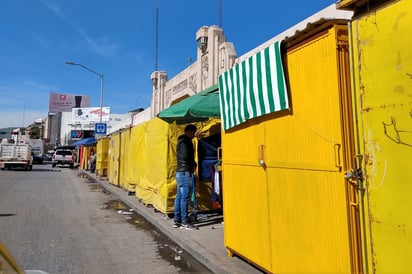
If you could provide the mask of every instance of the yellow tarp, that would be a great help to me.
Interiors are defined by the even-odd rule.
[[[120,157],[119,166],[119,186],[129,191],[134,191],[134,185],[129,183],[130,182],[126,179],[127,169],[127,164],[130,154],[126,152],[128,152],[131,130],[130,128],[123,130],[120,134],[120,148],[119,159]]]
[[[114,134],[110,136],[109,144],[108,159],[108,176],[109,182],[113,184],[118,186],[119,184],[119,165],[120,143],[120,133],[114,133]]]
[[[79,155],[81,150],[82,159],[81,160],[79,163],[79,168],[83,169],[88,170],[88,161],[90,157],[91,153],[91,150],[96,151],[96,149],[95,147],[91,147],[81,146],[79,149]]]
[[[175,154],[174,152],[175,138],[178,133],[175,127],[170,125],[162,120],[156,118],[147,122],[145,133],[144,146],[142,156],[141,171],[137,188],[144,190],[142,197],[139,197],[146,203],[151,204],[160,211],[165,212],[172,202],[169,198],[173,195],[172,191],[173,179],[173,175],[175,168]]]
[[[124,132],[114,134],[111,138],[110,143],[109,161],[110,165],[109,180],[113,184],[118,185],[129,191],[134,191],[139,200],[147,205],[151,205],[162,213],[172,213],[176,190],[175,172],[176,168],[176,156],[175,149],[178,136],[183,134],[185,125],[169,124],[158,118],[156,118],[138,125],[130,129],[130,133]],[[211,182],[197,182],[198,211],[213,209],[210,198],[211,194]],[[198,130],[194,143],[195,151],[197,147],[197,138],[204,138],[216,134],[220,134],[220,120],[214,119],[206,122],[196,123]],[[115,159],[119,159],[120,163]]]
[[[143,157],[142,155],[144,148],[144,143],[146,123],[143,123],[131,128],[128,149],[125,151],[127,155],[125,159],[125,175],[124,177],[127,183],[129,191],[134,191],[139,196],[145,196],[143,189],[137,189],[136,186],[139,181],[139,177],[142,172]]]
[[[96,150],[96,174],[99,176],[107,176],[108,162],[108,153],[109,139],[107,138],[100,138],[97,143]]]

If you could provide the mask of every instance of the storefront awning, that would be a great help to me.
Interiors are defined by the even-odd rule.
[[[223,128],[226,130],[242,123],[250,119],[274,112],[289,108],[286,83],[283,68],[280,47],[280,40],[231,68],[219,76],[220,103]]]
[[[205,121],[211,118],[220,118],[219,95],[218,87],[219,86],[215,85],[211,87],[187,98],[177,103],[162,111],[157,116],[168,123],[176,122],[178,124],[185,124],[189,123]]]

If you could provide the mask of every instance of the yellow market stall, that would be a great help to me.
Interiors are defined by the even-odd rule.
[[[133,170],[134,166],[133,163],[135,164],[133,152],[129,151],[129,147],[131,138],[131,134],[132,128],[126,128],[113,133],[108,141],[108,179],[110,183],[120,187],[134,194],[135,188],[135,182],[130,178],[128,169]]]
[[[97,143],[96,150],[97,155],[96,156],[96,175],[100,176],[101,177],[105,177],[107,176],[108,164],[108,158],[109,142],[109,138],[105,137],[106,138],[99,138]]]
[[[219,86],[222,110],[222,143],[223,153],[222,164],[224,203],[224,242],[230,255],[235,254],[242,257],[268,272],[279,273],[346,273],[360,271],[361,264],[359,227],[355,188],[345,178],[345,171],[352,169],[354,157],[349,65],[349,49],[347,23],[352,13],[339,12],[331,6],[269,41],[253,53],[245,57],[234,67],[219,76]]]
[[[80,164],[79,162],[79,167],[82,169],[89,170],[88,162],[90,158],[92,152],[92,150],[94,154],[95,153],[96,147],[86,146],[81,146],[78,150],[82,152],[80,153],[82,156]]]
[[[90,157],[92,150],[94,154],[96,151],[96,145],[97,141],[98,140],[93,137],[89,137],[91,138],[86,138],[79,140],[75,142],[70,146],[68,147],[74,148],[76,156],[76,164],[77,162],[79,168],[87,170],[88,168],[88,161]]]
[[[125,173],[124,177],[125,183],[123,184],[128,186],[127,187],[130,192],[135,192],[136,197],[141,197],[141,199],[150,200],[146,191],[140,187],[137,187],[141,175],[143,171],[142,166],[144,163],[144,156],[143,158],[144,149],[145,129],[146,131],[147,122],[145,122],[135,126],[130,129],[130,133],[129,140],[127,148],[125,146],[125,152],[127,155],[125,158]]]
[[[168,151],[169,155],[168,163],[164,163],[166,168],[167,180],[163,181],[153,179],[153,181],[158,182],[155,186],[155,189],[153,199],[153,205],[160,211],[166,213],[172,213],[174,208],[174,201],[176,193],[176,186],[175,173],[177,165],[176,162],[176,152],[175,150],[178,136],[184,133],[184,125],[168,124],[162,121],[169,128],[168,145]],[[213,119],[207,120],[209,121],[193,123],[197,128],[197,132],[194,141],[195,155],[196,159],[199,164],[196,174],[196,189],[197,211],[209,211],[213,209],[213,206],[211,198],[211,189],[212,185],[210,180],[203,180],[199,175],[199,170],[201,166],[201,162],[199,158],[199,140],[211,136],[220,134],[220,129],[221,125],[219,120]],[[149,170],[144,174],[155,176],[157,176],[155,170]],[[153,135],[148,130],[148,139]]]
[[[167,174],[168,178],[167,183],[159,185],[155,188],[161,191],[156,191],[154,198],[155,205],[161,208],[163,212],[172,213],[176,190],[175,172],[176,168],[176,156],[175,149],[178,136],[182,134],[186,125],[190,123],[196,125],[197,129],[196,136],[194,140],[195,157],[198,164],[196,174],[196,201],[197,205],[196,209],[200,211],[208,211],[214,209],[217,200],[222,205],[221,194],[217,196],[214,185],[215,177],[213,176],[214,170],[214,165],[219,162],[218,155],[218,151],[221,146],[221,128],[219,98],[219,93],[218,86],[214,85],[176,103],[160,112],[157,117],[169,123],[165,128],[168,132],[167,137],[169,161]],[[147,138],[151,139],[150,133]]]
[[[170,139],[173,135],[173,131],[169,131],[169,125],[165,122],[157,118],[156,118],[146,122],[144,138],[142,142],[143,148],[140,155],[141,157],[138,163],[140,172],[138,181],[136,187],[136,194],[145,204],[149,204],[163,213],[167,213],[168,209],[171,204],[172,208],[174,203],[170,204],[170,186],[172,182],[173,174],[173,166],[174,158],[173,150]]]
[[[119,168],[120,162],[119,164],[120,156],[120,132],[116,132],[111,135],[109,140],[108,159],[108,179],[110,183],[115,185],[118,186],[120,185],[119,178]]]
[[[355,18],[351,24],[351,30],[353,54],[353,84],[355,95],[356,116],[359,126],[357,139],[356,154],[364,156],[358,159],[358,166],[363,172],[352,179],[354,183],[359,185],[362,199],[360,204],[366,215],[362,218],[364,225],[364,232],[363,242],[365,262],[364,271],[372,273],[409,273],[412,268],[411,256],[412,252],[412,218],[409,200],[412,193],[412,174],[407,171],[411,168],[412,150],[412,52],[411,47],[412,1],[402,1],[381,1],[379,6],[359,1],[341,1],[341,7],[355,10]]]
[[[129,159],[128,159],[131,155],[128,153],[129,149],[131,130],[131,128],[124,128],[120,133],[120,138],[118,139],[120,142],[119,147],[120,145],[120,150],[119,159],[120,157],[119,166],[119,186],[126,190],[130,192],[134,192],[135,188],[134,189],[134,184],[129,182],[126,178],[127,170],[128,166],[127,163]]]
[[[141,202],[147,205],[151,205],[157,210],[165,214],[173,213],[173,206],[176,190],[175,172],[176,168],[176,161],[175,148],[178,136],[183,133],[184,125],[170,124],[158,118],[156,118],[138,125],[131,129],[130,143],[127,150],[129,156],[126,161],[127,168],[125,179],[129,182],[135,183],[135,191],[136,195]],[[197,180],[198,211],[206,211],[212,209],[211,194],[211,183]],[[203,138],[211,135],[220,133],[220,121],[212,119],[208,121],[196,123],[198,129],[197,138]]]

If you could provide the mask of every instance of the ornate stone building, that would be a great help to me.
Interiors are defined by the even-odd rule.
[[[233,43],[227,42],[222,29],[217,26],[203,26],[196,32],[197,48],[197,60],[184,70],[173,78],[169,80],[165,71],[155,71],[151,74],[151,78],[153,89],[151,107],[151,116],[154,117],[162,110],[185,98],[195,94],[205,89],[217,84],[219,74],[233,66],[237,58]]]

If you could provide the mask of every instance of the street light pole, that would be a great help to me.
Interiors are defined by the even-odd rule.
[[[100,78],[100,123],[102,123],[102,116],[103,98],[103,79],[104,77],[102,73],[99,73],[81,64],[68,61],[64,63],[68,65],[74,65],[79,66],[99,76]]]

